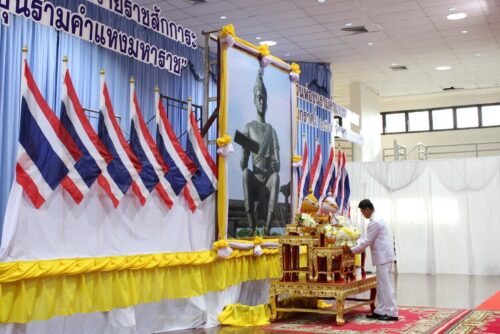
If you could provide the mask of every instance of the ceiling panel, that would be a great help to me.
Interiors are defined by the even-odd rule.
[[[289,60],[331,62],[333,68],[335,89],[342,92],[340,98],[345,100],[349,95],[349,83],[356,81],[363,82],[381,96],[390,96],[436,92],[447,86],[471,88],[497,86],[500,81],[500,0],[326,0],[322,4],[316,0],[209,0],[204,4],[194,5],[188,0],[137,0],[149,8],[157,5],[162,11],[162,15],[197,32],[215,30],[229,23],[234,24],[237,35],[255,44],[259,42],[255,37],[278,42],[269,49],[274,55]],[[365,26],[370,33],[358,34],[342,31],[346,24]],[[448,14],[461,11],[467,13],[467,18],[457,21],[446,20]],[[406,65],[409,71],[395,72],[389,68],[392,63]],[[436,71],[435,67],[441,65],[453,66],[451,70],[443,72]],[[199,43],[203,43],[203,38],[198,36]]]

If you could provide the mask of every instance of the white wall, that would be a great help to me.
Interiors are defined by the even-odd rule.
[[[482,90],[463,91],[415,96],[388,98],[380,98],[380,110],[386,112],[455,106],[475,104],[483,104],[500,102],[500,89],[480,89]],[[382,148],[392,148],[394,139],[400,144],[410,149],[412,148],[419,142],[429,145],[437,145],[460,144],[483,142],[500,142],[500,128],[489,128],[445,131],[425,132],[404,134],[384,135],[381,136],[381,142]],[[465,157],[476,156],[472,153],[455,153],[451,154],[432,155],[431,158]],[[480,153],[480,156],[495,155],[500,154],[500,144],[487,146],[498,150],[497,151]],[[463,147],[450,148],[447,150],[473,150],[474,146],[461,146]],[[431,151],[445,150],[436,148]]]
[[[376,93],[362,83],[352,83],[350,86],[350,110],[360,115],[360,132],[363,136],[364,140],[363,146],[354,145],[353,150],[353,160],[358,161],[368,161],[381,160],[381,139],[382,125],[380,119],[380,112],[379,99]]]

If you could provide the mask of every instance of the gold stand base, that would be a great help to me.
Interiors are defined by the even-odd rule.
[[[278,312],[306,312],[328,314],[332,314],[336,315],[336,321],[337,325],[341,326],[345,324],[343,316],[345,312],[361,306],[369,304],[373,313],[375,308],[376,284],[376,276],[367,276],[362,278],[340,283],[327,282],[329,283],[321,283],[311,282],[304,280],[297,282],[287,282],[276,280],[271,282],[269,295],[271,308],[271,319],[275,321]],[[336,302],[335,308],[325,309],[298,308],[292,307],[277,307],[277,297],[282,294],[292,297],[306,297],[329,298],[335,298]],[[370,290],[370,299],[362,300],[358,299],[350,300],[347,297],[364,292]],[[346,306],[346,299],[350,301]]]

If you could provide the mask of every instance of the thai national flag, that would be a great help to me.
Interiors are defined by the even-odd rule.
[[[344,196],[345,176],[345,154],[344,152],[340,152],[341,157],[339,171],[340,175],[337,182],[336,201],[337,204],[339,209],[339,212],[343,212],[343,200]]]
[[[190,181],[192,176],[196,171],[196,166],[192,160],[186,154],[178,140],[168,119],[158,92],[158,90],[155,95],[157,131],[156,143],[159,151],[162,157],[169,167],[169,171],[165,176],[177,196],[183,190],[183,194],[192,212],[196,209],[196,203],[192,196],[196,195],[193,189],[184,190],[186,186],[193,187]]]
[[[18,156],[16,167],[16,181],[20,184],[35,207],[39,208],[51,193],[60,183],[78,203],[81,198],[75,183],[82,182],[78,175],[69,176],[69,171],[73,169],[76,162],[81,158],[82,154],[69,134],[52,111],[44,99],[33,78],[25,58],[23,64],[21,95],[21,114]]]
[[[330,147],[329,157],[328,160],[323,178],[320,189],[318,198],[320,202],[325,198],[326,198],[328,194],[331,189],[335,179],[336,170],[334,161],[335,151],[333,147]]]
[[[321,183],[320,178],[321,175],[322,163],[321,146],[319,142],[320,141],[316,141],[316,146],[315,153],[313,161],[311,168],[311,172],[309,190],[312,190],[316,198],[319,198],[319,192]]]
[[[345,170],[345,174],[343,190],[343,204],[341,214],[344,215],[348,213],[348,210],[350,210],[349,200],[350,194],[350,187],[349,176],[347,172],[347,170]]]
[[[338,189],[339,178],[341,177],[341,169],[342,153],[340,150],[337,155],[337,162],[335,179],[334,179],[331,192],[332,192],[332,196],[335,198],[337,197]]]
[[[120,189],[123,194],[126,194],[131,185],[134,192],[139,199],[141,206],[145,204],[149,191],[148,191],[138,173],[142,170],[142,165],[134,153],[125,139],[119,127],[113,110],[106,83],[102,76],[101,89],[101,100],[98,130],[99,137],[114,158],[110,163],[108,167],[109,173]]]
[[[71,79],[69,71],[65,68],[62,95],[61,113],[60,118],[62,123],[69,133],[83,154],[82,158],[77,162],[74,168],[81,176],[84,182],[78,189],[84,195],[97,179],[98,183],[109,196],[116,208],[123,195],[120,190],[107,171],[107,166],[114,159],[99,138],[87,118],[78,98]]]
[[[308,158],[309,160],[308,151],[308,150],[306,138],[304,135],[303,140],[303,151],[302,158],[301,175],[300,175],[298,192],[299,196],[299,206],[300,208],[303,198],[307,195],[308,191],[308,190],[307,186],[309,177],[309,167]]]
[[[187,148],[186,152],[190,159],[196,164],[197,170],[191,180],[200,200],[202,201],[217,190],[217,167],[209,153],[204,143],[200,132],[198,128],[194,113],[191,111],[189,112],[188,133]]]
[[[168,209],[173,206],[172,198],[175,194],[170,185],[165,178],[165,173],[167,173],[169,168],[161,156],[155,143],[148,129],[141,112],[138,101],[134,83],[131,81],[130,106],[131,127],[130,130],[130,145],[135,153],[142,163],[143,168],[139,174],[149,192],[152,192],[155,188]]]

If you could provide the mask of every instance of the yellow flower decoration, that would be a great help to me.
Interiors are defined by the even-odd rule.
[[[354,238],[358,238],[359,236],[357,232],[349,228],[343,227],[340,229],[345,232],[349,237]]]
[[[289,66],[291,66],[291,71],[297,74],[300,74],[301,72],[299,64],[295,63],[293,63]]]
[[[213,249],[218,250],[220,249],[229,247],[229,242],[227,240],[223,239],[221,240],[219,240],[213,243]]]
[[[232,137],[226,134],[216,139],[216,143],[218,147],[221,147],[230,144],[232,141]]]
[[[267,44],[263,44],[259,46],[258,49],[259,52],[262,57],[269,56],[271,54],[268,48],[268,46]]]
[[[294,155],[292,159],[292,162],[296,163],[301,161],[302,160],[302,156],[298,155]]]
[[[229,24],[223,27],[222,26],[222,30],[219,37],[224,38],[229,35],[230,35],[233,37],[235,37],[235,29],[233,25],[234,24]]]
[[[264,239],[262,237],[256,236],[258,237],[255,237],[253,241],[254,245],[262,245],[264,243]]]

